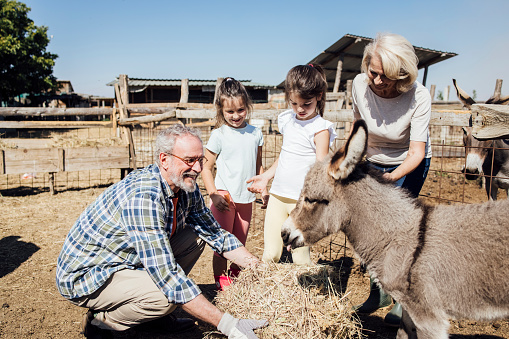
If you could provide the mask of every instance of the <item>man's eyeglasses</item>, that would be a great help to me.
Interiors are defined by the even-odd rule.
[[[205,156],[193,158],[182,158],[171,153],[165,153],[179,159],[183,162],[188,166],[192,168],[195,164],[197,162],[199,162],[202,167],[205,161]]]

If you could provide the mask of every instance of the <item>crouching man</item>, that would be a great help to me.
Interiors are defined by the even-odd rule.
[[[223,333],[231,338],[256,338],[252,330],[268,324],[263,320],[237,319],[219,310],[204,297],[195,282],[187,276],[203,251],[206,243],[227,259],[243,267],[249,267],[259,262],[234,236],[221,228],[205,205],[195,180],[203,168],[203,147],[198,131],[179,124],[161,131],[156,139],[156,163],[132,172],[124,179],[105,190],[80,216],[68,234],[58,259],[56,279],[59,292],[74,304],[89,309],[82,323],[83,334],[89,338],[110,337],[114,331],[123,331],[142,323],[158,319],[164,323],[168,331],[176,332],[191,329],[195,323],[190,319],[178,319],[170,314],[179,306],[192,316],[215,326]]]

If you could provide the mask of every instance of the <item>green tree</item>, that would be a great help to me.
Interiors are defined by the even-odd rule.
[[[474,88],[473,93],[472,99],[475,101],[477,97],[477,92]]]
[[[46,51],[50,39],[47,34],[48,28],[44,26],[36,26],[28,16],[30,9],[23,3],[13,0],[0,0],[0,101],[8,99],[23,93],[39,93],[56,88],[56,79],[53,75],[53,68],[57,55]]]
[[[439,90],[437,96],[437,100],[444,100],[442,91]]]

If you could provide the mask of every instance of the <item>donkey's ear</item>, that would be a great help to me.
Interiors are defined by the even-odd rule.
[[[367,145],[367,139],[368,135],[366,123],[362,120],[357,120],[354,124],[352,131],[345,145],[332,156],[328,169],[328,174],[336,180],[346,179],[352,172],[357,164],[361,161],[366,151]]]

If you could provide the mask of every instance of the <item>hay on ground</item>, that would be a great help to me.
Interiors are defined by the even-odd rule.
[[[351,309],[351,305],[346,295],[340,295],[339,288],[339,273],[329,266],[320,265],[307,267],[290,264],[262,264],[256,268],[243,271],[225,291],[219,293],[215,299],[216,306],[223,311],[231,314],[235,317],[243,319],[265,319],[269,320],[269,326],[255,331],[260,339],[276,338],[362,338],[360,323]],[[212,338],[215,334],[209,334],[207,338]]]

